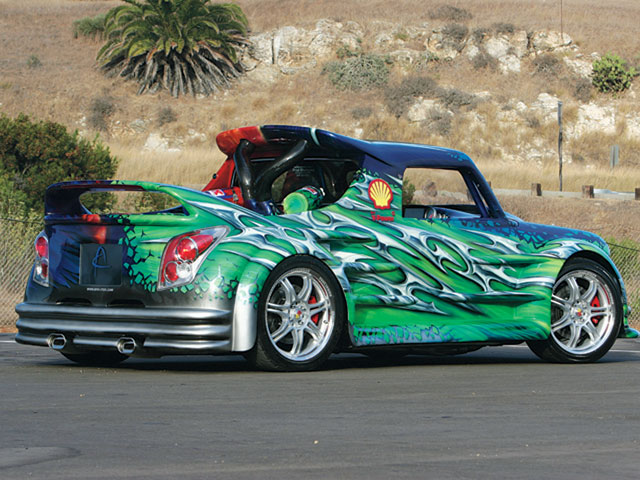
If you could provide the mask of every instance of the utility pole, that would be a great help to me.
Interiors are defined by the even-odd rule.
[[[562,123],[562,102],[558,100],[558,121],[559,129],[558,144],[559,166],[559,191],[562,192],[563,190],[563,182],[562,169],[563,165],[562,152],[563,132]]]
[[[564,44],[563,31],[563,0],[560,0],[560,21],[561,39],[561,43]]]

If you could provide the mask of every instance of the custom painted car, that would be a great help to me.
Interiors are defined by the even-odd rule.
[[[526,343],[537,356],[554,362],[592,362],[605,355],[618,337],[638,334],[627,325],[628,308],[623,282],[602,239],[588,232],[528,223],[505,213],[473,161],[460,151],[423,145],[361,140],[309,127],[266,126],[241,128],[220,133],[216,143],[228,158],[202,191],[170,185],[129,181],[76,181],[50,185],[45,194],[45,227],[35,240],[35,261],[23,302],[17,305],[18,343],[47,346],[80,363],[109,364],[134,356],[158,356],[174,354],[244,354],[256,367],[269,370],[308,370],[320,367],[332,353],[348,351],[390,357],[406,354],[459,354],[487,346]],[[123,213],[117,209],[96,214],[89,200],[107,192],[165,196],[171,206],[142,213]]]

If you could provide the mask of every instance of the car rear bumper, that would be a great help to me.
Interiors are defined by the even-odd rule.
[[[134,356],[156,356],[170,354],[213,354],[230,352],[232,343],[232,312],[224,310],[184,308],[117,308],[86,306],[68,306],[45,304],[21,303],[15,307],[18,314],[16,342],[24,344],[46,346],[69,353],[96,350],[118,349],[122,353]]]

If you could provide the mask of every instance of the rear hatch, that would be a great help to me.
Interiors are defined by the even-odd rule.
[[[47,297],[39,301],[61,305],[75,305],[121,307],[175,306],[183,296],[170,294],[171,281],[164,277],[163,269],[173,260],[162,256],[173,238],[173,250],[181,238],[200,240],[199,231],[228,231],[221,219],[211,213],[195,207],[185,199],[190,196],[215,204],[220,201],[199,192],[178,187],[142,182],[66,182],[50,186],[46,193],[45,204],[46,210],[44,235],[48,241],[48,283],[51,288]],[[87,208],[93,194],[104,194],[108,192],[132,192],[140,195],[143,203],[152,193],[166,197],[161,203],[170,204],[169,208],[142,213],[118,213],[118,207],[108,213],[94,213]],[[213,247],[208,236],[206,247],[194,256],[201,255]],[[169,276],[178,274],[174,264]],[[29,301],[35,300],[28,292]],[[184,282],[179,282],[185,290]],[[194,264],[197,269],[197,257]]]

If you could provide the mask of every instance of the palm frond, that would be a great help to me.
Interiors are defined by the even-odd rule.
[[[166,89],[174,96],[201,93],[207,95],[230,86],[229,80],[240,75],[243,69],[238,60],[238,50],[247,46],[248,21],[239,5],[229,3],[211,4],[209,0],[124,0],[124,4],[110,10],[105,17],[104,43],[96,57],[105,71],[139,83],[138,94]]]

